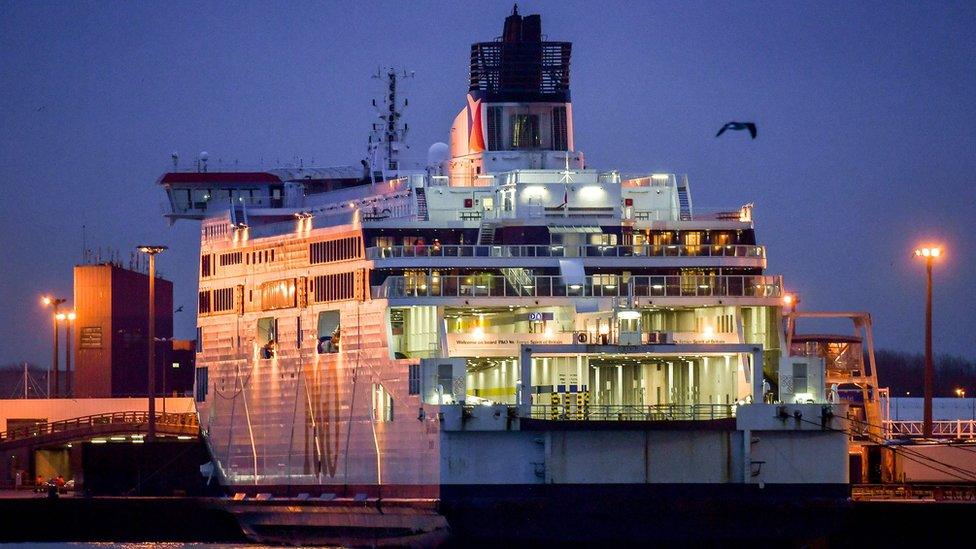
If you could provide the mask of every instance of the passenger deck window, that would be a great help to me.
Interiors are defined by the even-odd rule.
[[[803,363],[793,363],[793,372],[794,394],[808,393],[807,364]]]
[[[277,319],[273,317],[265,317],[258,320],[257,327],[257,341],[261,348],[261,358],[266,359],[276,357],[278,328]]]
[[[374,421],[385,422],[393,421],[394,417],[394,404],[392,396],[385,388],[382,384],[375,383],[371,385],[372,392],[372,416]]]
[[[420,364],[412,364],[408,366],[408,394],[413,395],[420,395],[420,380],[421,382],[420,368]]]
[[[513,150],[526,149],[537,149],[541,147],[541,141],[539,129],[539,115],[517,114],[511,116],[511,141]]]
[[[324,311],[319,313],[317,328],[317,351],[319,354],[332,353],[339,353],[341,340],[340,318],[339,311]]]
[[[195,398],[196,402],[204,402],[208,393],[208,368],[206,367],[196,368],[196,377]]]

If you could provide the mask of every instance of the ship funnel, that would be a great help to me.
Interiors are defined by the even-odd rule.
[[[571,43],[542,41],[541,15],[536,14],[524,16],[519,14],[516,6],[511,16],[506,17],[500,40],[472,44],[469,90],[475,98],[491,102],[569,102],[569,67],[571,52]]]

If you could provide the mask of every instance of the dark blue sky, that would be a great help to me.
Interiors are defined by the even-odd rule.
[[[802,293],[802,309],[871,311],[879,347],[921,352],[925,269],[909,255],[915,244],[929,238],[946,244],[949,254],[936,270],[935,350],[974,357],[976,295],[976,4],[969,2],[768,2],[521,2],[522,13],[540,12],[549,39],[574,41],[573,84],[576,142],[592,167],[629,170],[669,170],[690,175],[696,207],[727,207],[755,201],[758,236],[768,247],[770,273],[784,274],[788,287]],[[452,118],[464,104],[470,42],[494,39],[512,5],[506,2],[205,3],[187,2],[6,2],[0,3],[0,292],[0,364],[23,360],[49,362],[49,318],[37,301],[44,290],[71,296],[71,266],[81,260],[83,224],[91,247],[118,248],[124,257],[140,241],[163,242],[173,248],[159,259],[159,269],[177,283],[177,336],[192,337],[199,225],[185,221],[169,228],[160,213],[165,196],[154,184],[176,149],[185,160],[206,149],[212,162],[274,165],[298,157],[321,164],[354,164],[363,156],[376,88],[369,76],[378,66],[394,64],[417,72],[408,88],[410,141],[420,159],[431,142],[446,140]],[[739,133],[713,138],[717,128],[729,120],[756,120],[760,137],[752,142]]]

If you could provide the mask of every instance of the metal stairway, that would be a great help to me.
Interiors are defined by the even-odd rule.
[[[478,241],[478,245],[494,245],[495,241],[495,225],[483,219],[479,228]]]
[[[692,220],[692,206],[687,177],[682,177],[677,182],[676,190],[677,188],[679,207],[679,220]]]
[[[246,208],[246,203],[241,200],[232,201],[232,205],[230,210],[231,216],[231,223],[236,227],[248,227],[248,222]]]
[[[501,272],[505,279],[518,295],[533,295],[534,278],[531,272],[524,268],[501,268]]]
[[[425,188],[421,187],[414,188],[416,194],[418,214],[418,220],[425,221],[429,220],[428,210],[425,191]]]

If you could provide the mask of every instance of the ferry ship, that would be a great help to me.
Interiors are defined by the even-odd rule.
[[[196,404],[217,477],[230,493],[308,499],[433,500],[454,529],[492,537],[514,528],[526,540],[574,530],[574,541],[589,539],[574,526],[577,518],[648,521],[687,502],[709,501],[710,518],[750,502],[845,501],[849,494],[846,406],[832,401],[823,358],[813,353],[788,353],[783,277],[766,273],[766,249],[758,242],[751,203],[715,212],[694,208],[688,177],[671,173],[630,174],[590,167],[575,146],[570,81],[571,43],[544,40],[540,16],[515,13],[505,19],[502,37],[470,47],[470,86],[451,127],[449,143],[430,146],[426,165],[409,170],[401,158],[405,128],[396,70],[382,75],[389,91],[378,104],[382,119],[362,167],[296,167],[244,172],[209,171],[204,158],[190,171],[175,169],[158,180],[169,197],[169,219],[201,221],[196,381]]]

